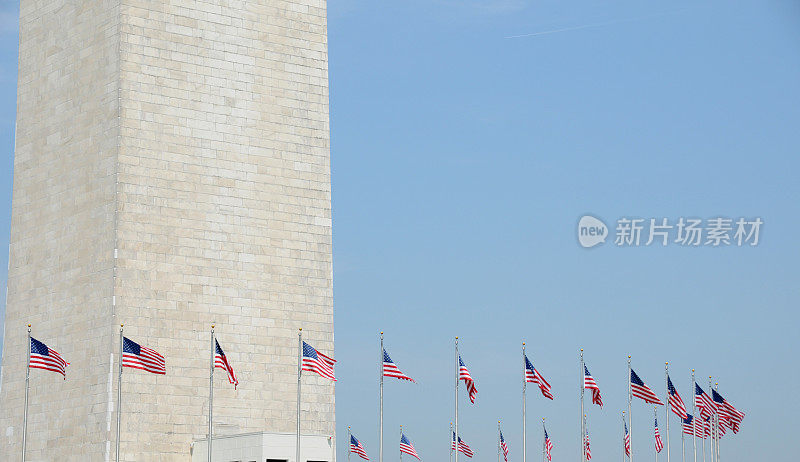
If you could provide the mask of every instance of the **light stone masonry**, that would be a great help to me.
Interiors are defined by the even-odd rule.
[[[9,277],[0,398],[0,460],[16,459],[21,452],[27,324],[33,324],[33,336],[60,352],[70,364],[66,380],[51,372],[31,370],[27,460],[114,460],[119,323],[125,323],[125,336],[166,356],[166,377],[126,368],[123,374],[121,460],[190,461],[190,443],[207,434],[209,335],[211,323],[241,382],[235,391],[221,370],[215,374],[215,434],[295,431],[297,328],[320,351],[333,355],[332,255],[326,5],[324,0],[47,0],[21,0],[18,98]],[[303,379],[302,433],[334,436],[334,383],[308,373]]]

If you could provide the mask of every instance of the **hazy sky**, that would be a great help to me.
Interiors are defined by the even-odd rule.
[[[690,404],[690,369],[720,382],[720,391],[747,415],[740,434],[723,438],[722,453],[726,462],[795,460],[798,368],[800,209],[800,5],[795,1],[692,2],[471,0],[332,1],[329,5],[329,39],[334,227],[334,262],[339,458],[346,458],[346,429],[349,424],[374,461],[377,457],[378,331],[386,331],[386,348],[400,367],[420,383],[388,381],[385,392],[385,459],[396,462],[400,423],[426,462],[447,460],[453,408],[453,337],[461,336],[461,353],[478,385],[477,403],[471,406],[462,387],[460,398],[461,435],[482,462],[496,457],[496,424],[501,419],[513,462],[521,461],[521,341],[527,341],[529,356],[553,386],[553,403],[528,389],[529,458],[541,458],[541,418],[546,416],[556,461],[579,458],[578,351],[585,347],[587,364],[602,389],[605,407],[587,409],[595,461],[621,458],[621,411],[626,405],[626,357],[631,353],[637,373],[662,396],[665,360],[670,362],[672,380]],[[613,229],[619,217],[668,219],[673,226],[680,217],[763,219],[758,246],[643,246],[614,246],[613,238],[591,250],[578,246],[576,225],[585,213],[600,218]],[[0,176],[0,279],[6,277],[15,108],[17,5],[0,6]],[[634,402],[634,444],[639,460],[653,457],[652,406]],[[673,458],[680,450],[679,421],[671,419]],[[661,434],[666,434],[663,408],[658,411]]]

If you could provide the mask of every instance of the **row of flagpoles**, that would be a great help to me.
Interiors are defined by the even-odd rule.
[[[120,325],[119,338],[119,349],[116,439],[116,462],[120,461],[120,433],[122,413],[122,384],[123,368],[128,367],[160,375],[166,375],[166,362],[164,357],[156,351],[141,345],[123,335],[124,325]],[[66,381],[66,369],[69,365],[58,352],[31,336],[31,325],[28,324],[28,350],[26,370],[22,451],[22,461],[25,462],[27,441],[28,400],[31,369],[41,369],[62,374]],[[336,360],[321,353],[302,340],[302,327],[298,332],[297,436],[296,449],[298,462],[300,458],[300,415],[302,371],[314,372],[327,379],[335,381],[334,368]],[[223,369],[226,373],[229,383],[237,387],[239,383],[233,368],[215,336],[215,325],[212,324],[210,334],[209,393],[208,438],[208,462],[212,461],[213,423],[213,403],[214,369]]]
[[[705,462],[705,439],[712,437],[712,462],[720,461],[719,440],[728,428],[737,433],[745,415],[719,394],[718,387],[711,389],[711,376],[709,380],[710,397],[696,382],[694,369],[692,372],[692,386],[694,390],[694,398],[692,402],[692,414],[688,413],[685,405],[669,376],[668,363],[665,363],[665,378],[666,400],[669,406],[666,410],[667,438],[666,447],[662,441],[658,427],[656,406],[654,406],[654,429],[656,461],[660,452],[667,447],[667,461],[671,462],[669,438],[669,417],[670,411],[680,418],[682,425],[682,455],[684,435],[692,435],[694,451],[694,462],[697,462],[697,436],[703,439],[702,457]],[[474,404],[477,396],[477,386],[460,354],[457,336],[455,342],[455,384],[454,421],[451,425],[451,460],[458,462],[459,451],[471,458],[474,453],[461,438],[458,430],[459,416],[459,383],[464,382],[470,402]],[[633,398],[640,398],[649,404],[664,405],[658,397],[632,369],[629,355],[627,381],[628,400],[627,421],[623,410],[623,462],[626,457],[633,462],[631,438],[633,425],[632,412]],[[592,459],[588,429],[588,417],[584,404],[584,391],[591,390],[593,403],[602,408],[603,404],[599,386],[584,362],[583,348],[580,352],[581,452],[581,462],[588,462]],[[524,374],[522,399],[523,419],[522,461],[527,462],[527,418],[526,413],[527,383],[536,384],[544,397],[554,401],[552,387],[529,359],[523,341],[522,347]],[[381,332],[380,347],[382,368],[379,377],[379,462],[383,462],[383,389],[384,377],[392,377],[413,382],[412,378],[404,374],[390,358],[384,347],[383,331]],[[551,461],[553,445],[542,420],[543,427],[542,454],[543,461]],[[353,436],[348,426],[349,452],[355,452],[364,459],[369,460],[363,445]],[[507,462],[509,450],[498,421],[498,462],[501,458]],[[420,458],[401,430],[401,452]],[[702,429],[695,416],[699,409],[702,422]],[[403,451],[405,447],[410,447],[413,453]]]
[[[720,461],[719,440],[728,428],[737,434],[745,415],[718,393],[718,388],[711,388],[711,376],[709,380],[710,397],[697,383],[692,369],[692,385],[694,389],[693,412],[688,414],[684,403],[669,377],[668,362],[665,366],[665,380],[667,403],[667,461],[670,462],[669,429],[669,411],[677,415],[683,424],[682,439],[684,434],[692,434],[694,446],[694,461],[697,462],[697,436],[703,438],[703,460],[705,460],[705,439],[711,436],[712,462]],[[124,337],[121,324],[118,375],[116,461],[120,456],[120,434],[123,367],[129,367],[160,375],[166,374],[166,362],[161,354]],[[300,461],[300,413],[302,377],[303,371],[313,372],[327,379],[336,381],[334,368],[336,361],[318,351],[302,340],[302,328],[298,330],[297,408],[297,425],[296,460]],[[22,453],[22,460],[25,460],[30,369],[36,368],[60,373],[66,379],[66,368],[69,364],[57,352],[31,336],[31,328],[28,324],[28,344]],[[455,342],[455,375],[454,423],[451,428],[452,439],[451,450],[454,462],[458,462],[459,451],[472,458],[472,451],[461,438],[458,429],[459,383],[464,382],[470,402],[474,404],[478,391],[475,382],[460,355],[457,336]],[[633,462],[631,436],[633,428],[632,403],[634,396],[656,406],[664,404],[633,370],[628,356],[628,391],[627,423],[623,411],[623,462],[626,455]],[[208,461],[211,462],[213,433],[213,373],[216,368],[225,370],[229,382],[237,387],[238,380],[232,366],[216,338],[213,324],[210,333]],[[603,406],[600,388],[586,366],[581,348],[580,356],[581,448],[581,462],[588,462],[591,458],[587,424],[588,418],[584,406],[584,392],[591,389],[593,405]],[[383,386],[385,376],[415,383],[411,377],[403,373],[392,360],[384,347],[383,331],[380,335],[379,404],[379,462],[383,462]],[[523,341],[522,348],[524,371],[522,399],[523,415],[523,462],[527,462],[526,432],[527,418],[526,413],[527,383],[535,383],[545,398],[554,399],[551,386],[529,359]],[[551,461],[553,444],[548,435],[543,420],[542,458]],[[355,452],[367,460],[366,452],[361,444],[351,433],[348,426],[349,453]],[[411,442],[403,432],[401,427],[401,452],[420,459]],[[498,457],[508,461],[508,448],[498,422]],[[655,421],[656,455],[664,447]],[[703,422],[701,430],[695,417],[698,409]]]

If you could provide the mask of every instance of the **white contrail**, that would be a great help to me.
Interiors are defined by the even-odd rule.
[[[604,22],[587,24],[578,26],[556,29],[549,30],[525,34],[516,35],[504,37],[506,39],[520,38],[546,35],[563,32],[591,28],[599,27],[621,23],[638,21],[682,13],[692,8],[684,8],[684,9],[663,13],[638,17],[615,20]]]

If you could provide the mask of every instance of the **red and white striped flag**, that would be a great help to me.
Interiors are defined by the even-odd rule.
[[[165,360],[163,356],[154,350],[140,345],[123,336],[123,347],[122,366],[143,370],[152,373],[162,375],[166,375]]]
[[[468,392],[470,401],[474,404],[477,394],[477,389],[475,383],[462,359],[459,354],[459,380],[464,380]]]
[[[401,372],[397,366],[391,359],[385,349],[383,351],[383,376],[388,377],[396,378],[409,381],[416,383],[412,378],[408,376]]]
[[[664,446],[662,441],[657,423],[657,419],[655,419],[655,449],[657,453],[660,453]]]
[[[367,455],[364,448],[360,442],[357,438],[351,434],[350,448],[350,452],[356,454],[364,460],[369,461],[369,457]]]
[[[587,430],[585,435],[584,442],[585,451],[586,457],[586,461],[587,461],[591,460],[592,456],[591,455],[590,442],[588,430]]]
[[[500,436],[500,445],[501,449],[504,459],[505,462],[508,462],[508,459],[509,449],[501,431],[499,432]]]
[[[669,402],[672,412],[676,414],[680,419],[685,419],[687,415],[686,407],[676,389],[673,385],[668,375],[667,378],[667,385],[669,398]]]
[[[403,434],[401,434],[400,449],[401,453],[405,453],[412,456],[421,461],[421,460],[415,449],[409,439]]]
[[[545,427],[544,431],[545,449],[546,453],[546,457],[548,461],[552,461],[552,450],[554,446],[552,440],[550,439]]]
[[[470,448],[459,436],[457,439],[458,443],[457,447],[459,452],[461,452],[467,456],[467,457],[472,458],[474,455],[473,451]],[[451,450],[456,450],[456,436],[454,431],[453,434],[453,440]]]
[[[30,336],[30,358],[29,360],[30,368],[36,368],[56,372],[61,374],[65,377],[66,368],[69,364],[62,358],[58,352],[48,347],[43,343]]]
[[[524,356],[525,364],[525,382],[536,383],[539,387],[542,395],[549,399],[553,400],[554,397],[551,391],[551,386],[529,360],[526,355]]]
[[[234,384],[235,390],[239,383],[234,371],[227,358],[227,357],[221,348],[217,340],[215,338],[215,344],[214,367],[225,371],[228,377],[229,383]]]
[[[304,371],[315,372],[325,378],[336,381],[334,373],[334,366],[336,362],[334,359],[322,354],[305,342],[301,343],[303,348],[302,355],[302,370]]]
[[[660,405],[664,404],[659,400],[657,396],[638,376],[632,368],[630,379],[632,396],[642,399],[648,403]]]
[[[592,390],[592,403],[599,405],[602,409],[603,404],[601,396],[599,387],[596,382],[592,375],[589,373],[588,369],[584,364],[584,388]]]

